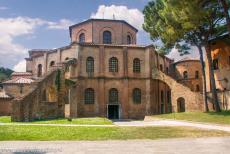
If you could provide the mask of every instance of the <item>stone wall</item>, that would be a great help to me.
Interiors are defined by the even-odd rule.
[[[44,119],[51,118],[64,117],[64,102],[63,97],[64,81],[63,73],[59,73],[59,71],[57,70],[53,70],[55,71],[50,72],[40,79],[34,82],[31,86],[31,88],[29,92],[24,96],[23,97],[14,99],[12,103],[12,121],[32,121],[38,119]],[[58,74],[60,74],[60,86],[58,91],[57,89],[57,78]]]
[[[7,116],[11,115],[11,107],[12,99],[10,99],[0,98],[0,116]]]

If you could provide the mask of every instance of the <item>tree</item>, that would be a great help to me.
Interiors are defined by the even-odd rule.
[[[226,18],[227,26],[229,34],[230,36],[230,22],[229,11],[229,7],[230,1],[228,0],[228,2],[225,0],[220,0],[221,3],[224,10],[224,14]]]
[[[143,27],[146,31],[150,33],[152,40],[156,40],[161,39],[165,47],[169,48],[173,48],[180,42],[184,41],[191,45],[195,45],[199,50],[203,76],[204,80],[204,90],[206,86],[205,76],[202,47],[206,47],[205,50],[207,55],[210,78],[211,82],[211,89],[213,101],[217,112],[221,111],[220,108],[217,97],[213,68],[211,56],[211,51],[209,39],[213,37],[220,36],[223,32],[221,31],[223,26],[223,12],[221,11],[219,3],[215,0],[206,1],[196,0],[191,1],[191,0],[157,0],[148,3],[143,12],[145,17],[145,21]],[[206,98],[206,90],[204,94],[206,110],[208,109]]]

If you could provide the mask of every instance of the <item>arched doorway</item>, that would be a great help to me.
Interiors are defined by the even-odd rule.
[[[185,99],[182,97],[181,97],[177,99],[177,111],[180,112],[185,112]]]
[[[117,89],[113,88],[109,90],[109,96],[108,100],[109,99],[108,109],[107,113],[108,111],[108,118],[111,119],[119,119],[119,93]]]

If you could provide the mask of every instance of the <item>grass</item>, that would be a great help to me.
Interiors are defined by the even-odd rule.
[[[190,112],[178,113],[174,113],[158,115],[154,115],[153,117],[160,118],[169,119],[184,120],[198,122],[212,123],[217,124],[223,124],[230,125],[230,111],[223,111],[219,113],[211,112],[206,113],[200,112]]]
[[[212,131],[197,129],[186,127],[69,127],[47,126],[0,126],[0,141],[13,140],[19,140],[38,141],[61,140],[115,140],[146,139],[150,139],[175,138],[190,137],[194,138],[201,137],[213,137],[230,136],[230,133],[225,132],[221,131]]]
[[[106,118],[102,118],[99,117],[95,118],[76,118],[71,120],[73,121],[68,121],[68,120],[64,118],[60,119],[49,120],[45,120],[29,122],[30,123],[48,124],[80,124],[85,125],[83,124],[88,125],[111,125],[113,124],[112,121]],[[3,116],[1,117],[0,118],[0,122],[5,123],[12,123],[11,120],[10,116]]]

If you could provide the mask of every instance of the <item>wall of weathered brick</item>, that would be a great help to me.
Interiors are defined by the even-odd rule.
[[[64,106],[63,95],[64,83],[62,78],[61,81],[61,86],[60,91],[57,91],[55,81],[56,81],[57,71],[54,71],[47,74],[42,78],[33,83],[30,90],[26,95],[21,98],[14,99],[12,103],[12,121],[32,121],[36,119],[44,119],[51,118],[64,117]]]
[[[12,99],[0,98],[0,116],[7,116],[11,115],[11,107]]]

